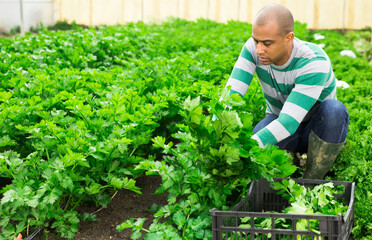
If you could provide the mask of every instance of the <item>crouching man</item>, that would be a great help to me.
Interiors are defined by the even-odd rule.
[[[257,73],[267,104],[266,117],[259,122],[254,128],[254,133],[252,137],[262,147],[268,144],[273,144],[292,153],[307,153],[307,157],[304,178],[322,179],[332,166],[344,144],[348,130],[349,115],[345,105],[336,99],[336,80],[329,57],[317,44],[302,41],[294,36],[294,21],[291,12],[283,6],[275,4],[265,7],[259,12],[253,22],[252,35],[246,42],[243,47],[228,81],[226,86],[231,86],[231,94],[237,93],[243,96],[247,91],[254,74]]]

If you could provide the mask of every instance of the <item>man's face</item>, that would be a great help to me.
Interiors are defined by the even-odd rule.
[[[256,52],[259,57],[260,61],[265,65],[274,64],[279,66],[285,64],[289,58],[291,54],[293,37],[294,37],[293,33],[289,33],[284,36],[280,31],[278,25],[273,22],[269,22],[265,25],[259,25],[253,24],[253,30],[252,37],[254,40],[256,48]]]

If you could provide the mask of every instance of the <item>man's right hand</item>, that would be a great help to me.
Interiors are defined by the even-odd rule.
[[[22,240],[22,234],[19,234],[17,238],[14,238],[14,240]]]

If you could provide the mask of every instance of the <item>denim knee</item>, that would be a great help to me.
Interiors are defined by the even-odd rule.
[[[316,113],[314,115],[313,132],[314,130],[315,134],[323,140],[332,143],[340,143],[345,141],[348,130],[349,116],[348,111],[344,104],[337,100],[333,99],[329,99],[322,102],[319,106]]]

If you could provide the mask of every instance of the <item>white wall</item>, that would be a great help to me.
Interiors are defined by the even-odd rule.
[[[75,21],[79,24],[88,25],[109,25],[140,21],[149,22],[161,22],[170,16],[177,17],[193,21],[199,18],[207,18],[221,22],[225,22],[229,20],[237,20],[251,22],[259,10],[264,6],[270,3],[278,3],[287,6],[292,12],[296,20],[306,23],[309,28],[314,29],[359,29],[368,26],[372,27],[372,0],[23,0],[25,29],[27,30],[32,26],[37,26],[41,21],[45,26],[53,24],[58,20]],[[0,0],[0,31],[8,31],[12,28],[20,25],[20,17],[19,0]]]
[[[39,25],[41,21],[45,25],[50,25],[54,24],[58,19],[58,6],[54,0],[23,0],[23,12],[24,26],[26,30],[29,30],[31,26],[35,27]],[[20,0],[0,0],[0,31],[8,32],[13,28],[21,25],[20,8]]]
[[[195,20],[199,18],[207,18],[221,22],[225,22],[229,20],[237,20],[251,22],[259,10],[266,5],[272,3],[278,3],[284,5],[290,9],[294,16],[295,20],[306,23],[309,28],[316,29],[359,29],[368,26],[372,26],[372,0],[57,0],[59,3],[59,20],[76,21],[81,24],[90,25],[113,24],[139,21],[150,22],[159,22],[164,20],[170,16],[178,17],[189,20]]]

